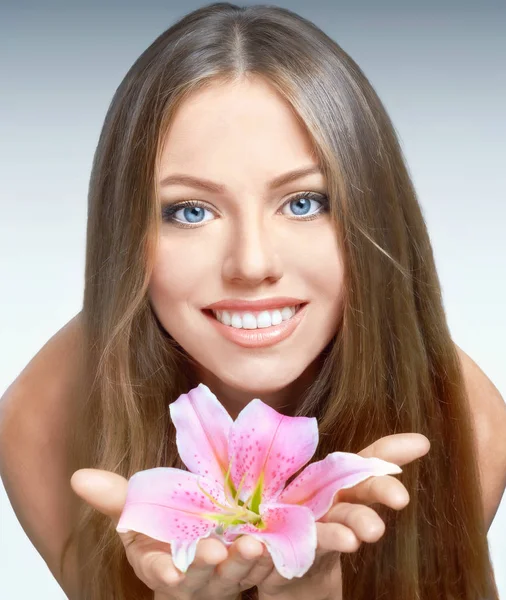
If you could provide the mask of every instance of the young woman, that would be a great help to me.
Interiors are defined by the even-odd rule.
[[[496,451],[494,464],[477,463],[490,449],[490,423],[503,427],[505,410],[493,387],[453,344],[449,334],[428,233],[391,124],[379,99],[354,61],[313,24],[282,8],[259,6],[242,8],[222,3],[195,10],[161,35],[138,59],[119,86],[106,117],[96,153],[90,183],[85,296],[82,312],[37,356],[4,396],[2,426],[2,477],[22,525],[71,599],[147,598],[168,599],[234,598],[241,592],[264,599],[369,599],[497,598],[485,535],[504,488],[505,456]],[[319,556],[314,568],[301,579],[283,581],[256,540],[245,536],[228,549],[215,539],[201,541],[195,563],[184,577],[172,565],[169,547],[137,534],[118,536],[115,527],[130,475],[157,466],[181,467],[167,405],[199,382],[207,384],[233,417],[255,396],[287,415],[317,417],[321,439],[314,461],[335,450],[364,453],[404,465],[402,476],[373,478],[342,494],[318,527]],[[271,325],[244,316],[245,311],[270,319]],[[36,390],[38,409],[27,400]],[[36,468],[44,455],[46,471]]]

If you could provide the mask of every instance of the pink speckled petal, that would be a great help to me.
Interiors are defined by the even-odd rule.
[[[186,467],[192,472],[214,480],[222,484],[228,468],[228,440],[233,420],[214,394],[204,384],[200,384],[187,393],[180,395],[178,399],[169,405],[170,414],[176,429],[176,441],[179,454]]]
[[[264,543],[270,553],[275,567],[280,574],[287,579],[295,577],[302,577],[309,569],[314,562],[317,543],[317,534],[315,520],[311,511],[307,507],[273,503],[260,505],[260,513],[266,528],[260,529],[250,524],[237,525],[229,528],[225,534],[224,539],[230,542],[240,535],[245,534],[249,535]]]
[[[170,543],[174,563],[180,571],[185,572],[194,559],[198,540],[209,536],[217,526],[217,522],[205,517],[209,514],[218,514],[222,511],[199,490],[197,483],[201,478],[194,474],[178,469],[159,467],[138,472],[131,477],[128,484],[126,501],[116,529],[119,532],[136,531],[163,542]]]
[[[263,483],[262,502],[275,500],[283,488],[287,479],[307,463],[315,452],[318,442],[318,433],[317,422],[315,418],[284,416],[258,399],[254,399],[240,412],[230,431],[229,452],[232,463],[231,477],[236,489],[245,475],[245,479],[239,498],[244,501],[251,495],[259,478],[263,472]]]
[[[213,480],[201,477],[199,480],[199,484],[203,490],[213,498],[215,502],[224,506],[229,507],[230,493],[228,499],[225,493],[224,489],[222,485]]]
[[[302,505],[310,508],[314,515],[315,520],[320,519],[332,506],[333,498],[338,490],[352,487],[372,476],[378,476],[401,473],[403,471],[398,466],[378,458],[365,458],[353,453],[335,452],[328,455],[325,459],[311,464],[291,482],[279,496],[278,501],[284,503]]]

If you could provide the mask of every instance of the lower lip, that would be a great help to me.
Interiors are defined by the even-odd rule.
[[[204,314],[224,337],[240,346],[247,348],[251,348],[266,347],[274,345],[288,338],[296,329],[305,315],[307,304],[305,304],[289,319],[277,325],[253,330],[238,328],[225,325],[216,319],[213,315],[203,310]]]

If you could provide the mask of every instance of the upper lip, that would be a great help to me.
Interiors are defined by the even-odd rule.
[[[239,299],[225,299],[209,305],[204,308],[208,310],[233,310],[242,311],[249,310],[253,311],[266,310],[300,305],[305,303],[306,301],[297,298],[289,297],[278,297],[274,298],[269,298],[253,300]]]

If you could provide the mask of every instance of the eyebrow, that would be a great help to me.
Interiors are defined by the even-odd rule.
[[[184,174],[174,174],[161,179],[160,186],[174,185],[179,184],[201,189],[214,193],[224,193],[226,190],[226,186],[206,179]],[[318,165],[310,165],[287,172],[276,177],[268,183],[268,189],[273,190],[305,176],[316,173],[322,173]]]

